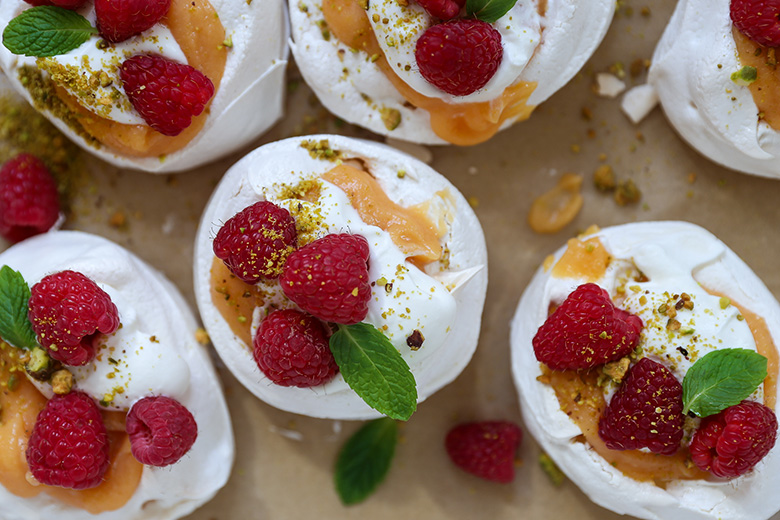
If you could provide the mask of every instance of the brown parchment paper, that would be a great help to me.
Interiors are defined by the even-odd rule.
[[[508,324],[525,285],[545,256],[592,223],[603,226],[644,220],[683,219],[702,225],[723,240],[753,268],[775,295],[780,298],[780,236],[780,181],[748,176],[724,169],[696,154],[673,131],[658,108],[636,127],[619,111],[619,99],[599,98],[592,90],[594,72],[617,71],[621,62],[629,86],[645,82],[646,71],[633,78],[630,72],[632,61],[649,59],[675,4],[672,0],[620,0],[608,36],[582,72],[534,113],[530,120],[501,133],[487,143],[469,148],[431,148],[434,167],[448,178],[473,202],[486,234],[489,256],[489,284],[479,347],[471,363],[456,381],[424,402],[408,423],[401,425],[401,438],[390,474],[374,495],[361,505],[342,507],[332,485],[333,464],[340,446],[361,423],[313,419],[276,410],[253,397],[224,368],[220,367],[237,440],[236,462],[228,485],[210,502],[190,516],[192,520],[335,518],[384,520],[389,519],[611,519],[617,516],[595,505],[569,481],[556,488],[538,465],[540,450],[530,435],[523,438],[515,483],[505,485],[484,482],[453,467],[442,446],[445,434],[457,421],[501,419],[522,423],[516,393],[510,374]],[[287,118],[251,147],[217,163],[181,174],[165,177],[115,169],[86,157],[89,177],[71,201],[72,210],[65,227],[98,233],[126,246],[171,278],[195,309],[192,285],[193,240],[201,211],[225,170],[254,146],[298,133],[331,132],[380,139],[329,117],[291,67]],[[584,207],[573,222],[556,235],[537,235],[525,222],[532,200],[552,187],[565,171],[584,175]],[[620,180],[632,179],[642,192],[640,203],[622,207],[593,187],[592,174],[601,163],[611,165]]]

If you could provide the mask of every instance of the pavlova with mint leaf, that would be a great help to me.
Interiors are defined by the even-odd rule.
[[[221,388],[205,348],[196,341],[197,323],[179,293],[162,275],[120,247],[104,239],[79,232],[52,232],[25,240],[0,254],[0,376],[3,419],[0,429],[0,517],[11,520],[24,520],[54,517],[69,520],[91,517],[101,520],[175,519],[186,515],[213,497],[227,481],[234,456],[232,428]]]
[[[454,379],[468,363],[477,345],[486,288],[486,249],[481,227],[469,205],[455,187],[428,166],[387,146],[342,137],[320,135],[274,142],[251,153],[229,170],[206,207],[197,237],[195,261],[195,289],[201,316],[217,351],[237,378],[258,397],[283,410],[324,418],[363,419],[384,415],[407,420],[421,401]]]
[[[780,484],[780,453],[775,446],[778,425],[775,412],[778,394],[778,345],[780,341],[780,305],[753,272],[719,240],[698,226],[683,222],[646,222],[590,231],[574,239],[546,260],[524,293],[512,323],[512,364],[526,426],[556,463],[595,503],[619,513],[647,519],[767,519],[780,509],[780,499],[773,490]]]

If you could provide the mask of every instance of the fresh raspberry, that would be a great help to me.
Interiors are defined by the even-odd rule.
[[[121,42],[152,27],[166,15],[170,7],[171,0],[95,0],[95,12],[97,20],[97,27],[102,38],[113,43]]]
[[[332,234],[319,239],[290,254],[284,267],[279,281],[285,295],[305,311],[322,320],[342,324],[355,324],[366,318],[371,292],[368,277],[369,246],[365,238],[359,235],[343,234]]]
[[[417,2],[433,16],[442,20],[448,20],[457,16],[462,8],[465,4],[465,0],[417,0]]]
[[[60,207],[56,184],[44,164],[34,156],[27,154],[20,154],[4,164],[0,171],[0,235],[13,243],[50,230],[59,217]]]
[[[147,55],[136,55],[123,62],[120,73],[125,91],[132,105],[152,128],[164,135],[175,136],[190,126],[192,117],[200,115],[214,94],[214,86],[210,79],[193,67],[175,62],[159,56]]]
[[[262,278],[278,278],[287,257],[297,247],[297,233],[294,219],[286,209],[267,201],[260,201],[246,208],[228,220],[218,232],[213,244],[214,254],[223,261],[231,272],[247,284],[255,284]]]
[[[55,6],[71,10],[75,10],[81,8],[86,2],[86,0],[23,0],[27,3],[34,6]]]
[[[460,468],[481,478],[502,483],[509,483],[514,479],[515,473],[514,464],[516,452],[522,439],[522,431],[514,423],[497,421],[478,422],[464,423],[456,426],[447,434],[445,442],[446,450],[451,460]]]
[[[116,331],[120,324],[118,311],[109,295],[83,274],[74,271],[66,270],[45,277],[31,288],[31,296],[29,302],[29,317],[40,344],[47,350],[51,357],[67,365],[77,366],[86,364],[94,358],[100,334],[110,334]]]
[[[89,396],[81,392],[73,391],[64,395],[56,395],[50,399],[38,416],[30,437],[26,453],[27,463],[35,479],[47,485],[76,489],[85,489],[94,487],[100,484],[109,466],[109,439],[98,407]]]
[[[731,20],[740,31],[756,43],[770,47],[780,47],[780,0],[732,0],[730,6]]]
[[[324,327],[317,319],[310,315],[294,310],[277,310],[265,318],[260,325],[254,340],[254,358],[261,371],[276,384],[283,386],[310,387],[317,386],[331,380],[338,371],[338,367],[330,350]]]
[[[137,401],[128,412],[126,420],[126,428],[131,444],[131,452],[136,459],[143,464],[158,467],[168,466],[180,460],[191,448],[197,437],[197,424],[191,412],[175,399],[164,396],[149,396]]]
[[[630,450],[646,448],[655,453],[666,455],[674,454],[678,449],[683,436],[683,421],[682,385],[666,367],[648,358],[643,358],[629,370],[625,379],[611,400],[599,422],[599,435],[609,449],[618,450]]]
[[[769,408],[760,403],[752,401],[744,401],[741,403],[730,407],[715,415],[703,419],[689,446],[692,460],[701,469],[723,478],[733,478],[747,473],[772,449],[776,440],[778,424],[775,413]]]
[[[495,73],[502,59],[503,52],[500,33],[489,24],[483,21],[472,19],[458,19],[429,27],[416,42],[415,56],[420,72],[427,81],[445,92],[455,96],[464,96],[472,93],[485,86]]]
[[[553,370],[582,369],[590,368],[616,360],[630,353],[637,345],[643,325],[640,318],[616,307],[611,300],[608,293],[597,285],[590,283],[581,285],[571,293],[539,329],[533,339],[533,346],[537,359],[545,364]]]

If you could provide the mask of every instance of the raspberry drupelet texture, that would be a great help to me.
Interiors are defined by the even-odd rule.
[[[421,5],[431,15],[442,20],[447,20],[457,17],[461,9],[466,4],[465,0],[417,0],[417,3]]]
[[[262,278],[278,278],[287,257],[297,247],[297,233],[294,219],[286,209],[267,201],[260,201],[246,208],[228,220],[219,230],[213,243],[213,250],[216,256],[223,261],[230,271],[245,283],[255,284]]]
[[[283,386],[310,387],[326,383],[333,378],[338,371],[338,367],[330,350],[326,332],[322,324],[313,316],[294,310],[276,310],[263,320],[254,339],[254,358],[261,371],[276,384]]]
[[[630,353],[637,345],[643,324],[640,318],[616,307],[606,291],[595,284],[589,283],[580,286],[568,296],[539,329],[533,339],[533,346],[536,358],[553,370],[586,369],[616,360]]]
[[[81,8],[85,3],[86,5],[86,0],[23,0],[27,3],[34,6],[42,6],[46,5],[60,7],[67,9],[74,10]]]
[[[120,324],[119,313],[110,296],[93,281],[81,273],[65,270],[45,277],[31,288],[31,296],[29,302],[29,317],[39,342],[48,352],[51,357],[67,365],[85,365],[96,356],[96,342],[102,334],[110,334],[116,331]]]
[[[730,17],[735,26],[744,34],[757,43],[770,47],[780,47],[780,2],[776,0],[731,0],[730,7]]]
[[[310,243],[289,255],[280,278],[280,284],[285,295],[305,311],[322,320],[342,324],[355,324],[364,320],[368,311],[368,305],[371,295],[368,272],[369,246],[365,238],[359,235],[343,234],[331,234]]]
[[[483,21],[471,19],[458,19],[432,26],[426,30],[417,42],[415,52],[416,61],[421,74],[427,81],[445,92],[455,96],[463,96],[473,93],[486,85],[496,72],[502,60],[503,52],[500,33],[489,24]]]
[[[136,459],[143,464],[158,467],[163,467],[176,463],[188,452],[196,440],[198,431],[196,422],[190,411],[175,399],[164,396],[147,396],[136,402],[127,414],[126,428],[131,444],[131,452]]]
[[[166,15],[170,7],[171,0],[95,0],[95,11],[98,29],[102,38],[113,43],[121,42],[152,27]]]
[[[0,170],[0,235],[13,243],[50,230],[59,217],[60,207],[56,184],[45,165],[35,156],[28,154],[19,154],[4,164]]]
[[[497,421],[478,422],[464,423],[456,426],[448,433],[445,442],[446,450],[451,460],[460,468],[479,477],[489,480],[502,483],[509,483],[514,479],[515,471],[515,457],[522,438],[522,431],[514,423]]]
[[[171,136],[178,135],[191,124],[193,117],[200,115],[214,94],[214,86],[210,79],[191,66],[178,63],[160,56],[150,55],[136,55],[123,62],[120,68],[120,74],[125,91],[131,103],[150,127],[164,135]]]
[[[767,455],[776,442],[778,423],[775,413],[763,404],[752,401],[744,401],[741,403],[730,407],[715,415],[703,419],[690,444],[690,451],[693,462],[701,469],[723,478],[732,478],[745,474]]]
[[[109,439],[98,407],[88,395],[76,391],[63,395],[56,395],[50,399],[38,416],[28,443],[26,456],[29,468],[36,480],[47,485],[76,489],[85,489],[95,487],[101,483],[109,465]]]
[[[664,366],[648,358],[643,358],[630,369],[625,379],[611,400],[599,422],[599,435],[608,448],[615,450],[630,450],[646,448],[655,453],[672,456],[679,448],[683,435],[683,418],[682,386],[672,373]]]

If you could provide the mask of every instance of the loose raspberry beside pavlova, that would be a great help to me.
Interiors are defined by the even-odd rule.
[[[238,379],[259,398],[280,409],[317,417],[363,419],[385,415],[406,420],[421,401],[454,379],[467,365],[477,345],[487,280],[485,242],[479,222],[463,196],[443,177],[419,161],[383,145],[336,136],[315,135],[276,142],[252,152],[229,170],[209,202],[198,230],[195,254],[195,288],[202,319],[220,356]]]
[[[283,3],[271,1],[235,2],[224,0],[84,0],[80,1],[42,0],[5,0],[0,5],[0,28],[3,32],[3,44],[0,48],[0,69],[7,74],[15,89],[55,124],[62,132],[83,148],[116,165],[154,172],[182,171],[218,159],[255,139],[281,117],[284,76],[287,56],[287,26]]]
[[[594,502],[615,512],[647,519],[767,519],[780,509],[774,490],[780,482],[780,453],[775,446],[778,425],[776,417],[780,305],[753,272],[723,243],[700,227],[685,222],[646,222],[590,231],[572,240],[544,262],[524,293],[513,320],[511,333],[512,367],[527,428],[555,462]]]
[[[289,0],[293,42],[292,50],[303,76],[325,106],[342,119],[387,136],[427,144],[473,145],[487,140],[500,130],[529,117],[533,109],[563,86],[580,70],[603,38],[615,11],[614,3],[606,0],[574,1],[457,0]]]
[[[26,240],[0,254],[0,369],[2,420],[0,427],[0,517],[11,520],[52,518],[116,520],[171,519],[183,517],[210,499],[227,481],[235,452],[230,420],[219,382],[205,349],[196,340],[197,323],[179,293],[164,277],[124,249],[102,238],[78,232],[52,232]]]

